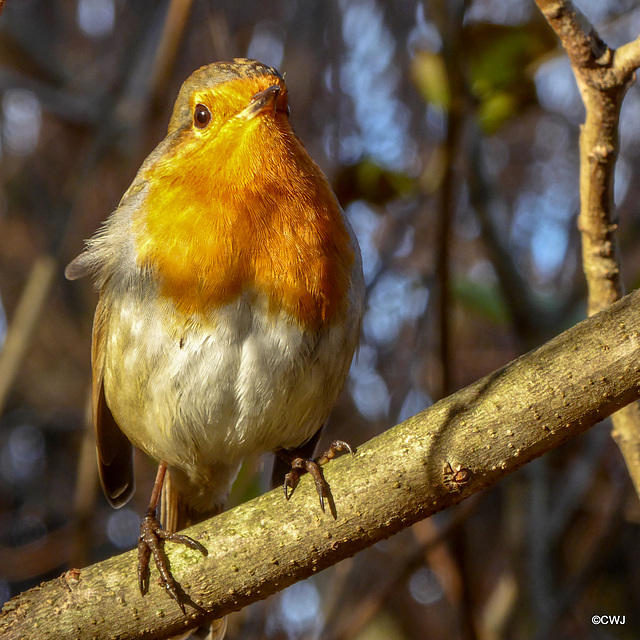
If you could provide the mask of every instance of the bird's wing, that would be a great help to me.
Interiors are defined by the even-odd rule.
[[[100,480],[106,497],[113,507],[118,508],[127,503],[133,494],[135,487],[133,465],[133,448],[129,440],[120,429],[107,404],[104,391],[104,365],[105,361],[104,342],[108,320],[102,295],[97,305],[94,321],[92,340],[93,403],[93,414]]]

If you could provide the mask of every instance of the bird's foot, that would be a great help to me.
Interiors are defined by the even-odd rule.
[[[343,451],[347,451],[353,454],[353,451],[349,444],[341,440],[334,440],[324,454],[314,459],[308,459],[300,457],[296,457],[291,460],[291,470],[286,474],[284,482],[284,489],[285,497],[288,501],[298,484],[301,475],[307,472],[312,476],[319,498],[322,511],[325,512],[325,500],[329,495],[327,483],[322,472],[321,467],[335,457],[338,452]]]
[[[192,549],[199,551],[206,556],[208,552],[202,544],[185,535],[173,533],[163,528],[156,516],[154,510],[150,509],[146,514],[141,523],[138,544],[138,576],[141,595],[148,593],[150,572],[150,558],[152,553],[155,564],[160,575],[159,582],[180,607],[184,614],[186,609],[180,599],[179,585],[170,571],[168,559],[164,550],[164,542],[169,541],[183,544]]]

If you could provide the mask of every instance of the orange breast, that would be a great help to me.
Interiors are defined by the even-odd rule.
[[[250,289],[267,296],[271,311],[284,309],[304,328],[315,330],[335,319],[344,310],[354,256],[339,207],[324,176],[292,133],[277,127],[274,121],[256,123],[253,131],[219,137],[214,144],[195,144],[186,136],[173,147],[173,155],[150,167],[146,176],[150,185],[144,208],[134,219],[139,264],[155,270],[161,281],[161,294],[173,299],[179,309],[188,314],[206,313],[218,306],[231,302],[245,290]]]

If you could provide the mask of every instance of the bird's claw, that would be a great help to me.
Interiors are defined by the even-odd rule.
[[[312,476],[319,498],[321,509],[325,513],[325,499],[328,495],[328,486],[323,474],[321,467],[335,457],[338,452],[343,451],[347,451],[353,455],[353,451],[349,444],[341,440],[336,440],[331,443],[329,448],[320,456],[314,459],[307,459],[299,457],[291,459],[291,470],[285,476],[283,488],[286,500],[289,500],[298,484],[301,475],[306,471]]]
[[[154,511],[150,510],[145,516],[141,523],[138,541],[138,576],[140,591],[143,596],[148,592],[150,572],[149,562],[152,553],[157,568],[160,575],[159,582],[166,590],[170,597],[176,601],[183,613],[185,613],[185,609],[180,599],[179,585],[171,573],[167,557],[163,548],[165,540],[182,544],[200,552],[206,556],[208,552],[204,546],[188,536],[171,532],[163,528],[156,516]]]

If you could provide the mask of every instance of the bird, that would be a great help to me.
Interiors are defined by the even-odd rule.
[[[346,380],[359,337],[364,309],[364,281],[358,241],[326,178],[291,128],[286,81],[276,69],[252,59],[237,58],[200,67],[183,83],[173,109],[166,136],[147,157],[117,207],[64,272],[70,281],[90,274],[99,293],[92,330],[92,405],[100,481],[107,499],[116,509],[126,504],[134,492],[133,447],[140,449],[159,464],[148,511],[140,524],[138,580],[143,595],[149,590],[150,556],[154,557],[162,585],[185,612],[179,589],[162,552],[164,541],[183,543],[206,554],[202,544],[177,531],[222,512],[243,459],[275,451],[287,500],[305,471],[312,473],[323,509],[326,490],[320,467],[342,450],[351,450],[346,441],[335,441],[321,457],[312,457],[317,438]]]

